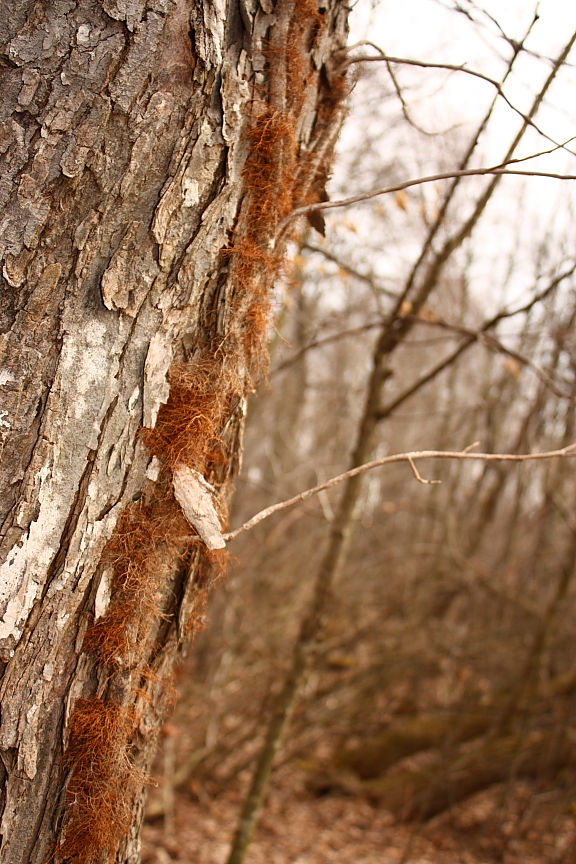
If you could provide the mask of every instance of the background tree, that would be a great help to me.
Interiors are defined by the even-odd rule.
[[[207,480],[222,520],[241,451],[242,406],[263,365],[272,285],[290,233],[279,228],[293,208],[321,197],[347,87],[333,60],[347,34],[344,4],[303,0],[222,5],[174,0],[28,3],[11,3],[0,24],[2,75],[2,249],[1,424],[2,592],[1,596],[2,696],[0,803],[3,862],[15,862],[135,860],[144,780],[154,749],[157,729],[171,696],[172,662],[199,623],[205,594],[225,564],[223,550],[208,551],[172,494],[173,472]]]

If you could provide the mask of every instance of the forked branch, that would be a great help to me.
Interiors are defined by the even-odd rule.
[[[424,481],[416,470],[415,461],[422,459],[448,459],[505,462],[525,462],[571,456],[576,456],[576,443],[558,450],[548,451],[542,453],[512,454],[472,453],[468,447],[461,451],[440,451],[428,450],[408,452],[384,457],[364,464],[338,475],[319,485],[312,487],[285,501],[274,504],[262,510],[238,528],[223,535],[223,539],[228,542],[247,532],[263,521],[271,516],[351,478],[384,465],[406,462],[410,465],[416,478],[421,482],[432,483],[436,481]]]
[[[544,138],[572,155],[576,154],[565,145],[571,142],[560,143],[543,131],[535,122],[512,103],[503,90],[502,84],[496,80],[478,71],[471,69],[464,64],[460,65],[455,64],[437,63],[426,61],[404,58],[388,55],[381,49],[373,43],[364,43],[373,46],[379,53],[374,55],[348,56],[342,65],[342,69],[354,64],[360,63],[381,62],[385,63],[392,80],[394,88],[401,101],[405,117],[408,111],[392,69],[392,64],[463,73],[478,79],[493,86],[506,105],[532,127]],[[347,54],[356,46],[351,46]]]

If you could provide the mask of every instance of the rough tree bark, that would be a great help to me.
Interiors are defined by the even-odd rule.
[[[278,274],[287,237],[277,236],[277,227],[294,207],[320,198],[347,88],[336,60],[345,43],[347,7],[337,0],[102,0],[6,0],[0,25],[2,179],[0,345],[2,462],[0,469],[0,646],[1,652],[0,803],[3,862],[137,860],[143,785],[170,690],[170,669],[198,619],[207,587],[222,566],[222,552],[208,552],[173,500],[172,470],[181,463],[199,472],[215,487],[215,504],[224,520],[229,487],[241,454],[242,401],[258,374],[274,276]]]

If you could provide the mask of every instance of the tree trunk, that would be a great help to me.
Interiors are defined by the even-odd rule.
[[[1,254],[3,279],[0,340],[2,464],[0,468],[0,655],[1,659],[0,802],[3,862],[137,860],[142,792],[159,725],[171,697],[171,667],[198,622],[208,587],[224,566],[224,550],[208,550],[173,498],[173,470],[194,469],[212,484],[215,505],[222,521],[241,450],[242,404],[262,365],[273,280],[279,273],[288,232],[280,227],[293,207],[320,199],[347,89],[334,57],[344,46],[347,8],[336,0],[241,0],[240,5],[188,0],[47,0],[7,0],[0,26],[2,86]]]

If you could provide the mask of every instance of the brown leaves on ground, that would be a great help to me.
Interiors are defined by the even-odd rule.
[[[560,790],[540,794],[536,784],[521,782],[493,786],[423,826],[396,824],[391,814],[361,798],[329,796],[315,799],[305,791],[303,776],[294,767],[286,766],[279,770],[253,843],[246,858],[246,864],[406,864],[569,864],[576,859],[576,820],[574,810]],[[217,794],[195,780],[192,796],[176,796],[176,836],[166,838],[162,820],[144,826],[143,864],[225,864],[242,800],[243,787],[238,782]]]

